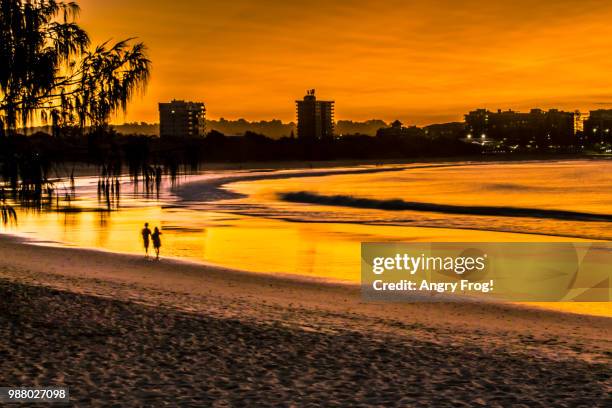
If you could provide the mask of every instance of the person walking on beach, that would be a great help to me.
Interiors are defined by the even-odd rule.
[[[143,228],[141,232],[144,247],[145,251],[145,258],[148,258],[149,242],[150,237],[151,235],[151,231],[148,227],[149,223],[145,223]]]
[[[159,237],[163,234],[159,231],[158,227],[155,227],[154,230],[153,235],[152,233],[151,237],[153,241],[153,245],[156,253],[156,260],[159,260],[159,257],[161,245],[161,237]]]

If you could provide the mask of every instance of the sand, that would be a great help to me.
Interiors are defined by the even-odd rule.
[[[374,304],[361,302],[358,287],[241,272],[172,260],[148,261],[141,257],[74,248],[34,246],[16,238],[0,235],[0,385],[47,386],[69,386],[74,405],[209,406],[372,406],[477,406],[606,406],[612,386],[612,322],[610,318],[569,314],[509,305],[479,304]]]

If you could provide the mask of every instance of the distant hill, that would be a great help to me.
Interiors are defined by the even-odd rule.
[[[349,120],[339,120],[336,122],[335,133],[339,135],[353,134],[357,134],[368,135],[372,136],[376,135],[377,130],[381,128],[385,128],[389,126],[387,123],[382,120],[377,119],[373,119],[362,122],[357,122]]]
[[[294,135],[297,136],[296,124],[293,122],[285,123],[277,119],[273,119],[269,121],[248,121],[244,119],[230,120],[222,118],[218,120],[207,120],[206,131],[215,130],[227,135],[243,135],[248,131],[265,135],[271,138],[278,139],[282,137]],[[378,129],[389,126],[386,122],[376,119],[358,122],[347,120],[340,120],[336,122],[335,134],[361,134],[374,136]],[[137,134],[158,135],[159,131],[159,124],[135,123],[127,123],[122,125],[112,125],[118,132],[124,134]]]
[[[218,131],[226,135],[244,135],[244,133],[248,131],[264,135],[274,139],[278,139],[285,136],[288,137],[292,135],[292,131],[295,136],[297,132],[295,122],[284,123],[276,118],[269,121],[255,121],[251,122],[244,119],[228,120],[222,118],[218,120],[207,120],[207,131],[214,130]]]
[[[232,120],[227,120],[222,118],[218,120],[206,120],[206,127],[207,131],[215,130],[229,136],[236,136],[243,135],[248,131],[266,135],[267,136],[276,139],[286,136],[291,136],[292,132],[296,133],[296,127],[294,123],[283,123],[282,121],[275,119],[268,121],[257,121],[251,122],[244,119]],[[116,131],[122,134],[134,134],[159,135],[159,124],[137,123],[124,123],[126,124],[112,126]]]
[[[125,123],[121,125],[111,125],[118,133],[125,134],[135,134],[150,135],[159,136],[159,124],[157,123],[151,124],[143,122],[134,122],[132,123]]]
[[[248,131],[264,135],[274,139],[293,135],[297,136],[296,124],[293,122],[285,123],[277,119],[273,119],[269,121],[248,121],[244,119],[228,120],[222,118],[218,120],[207,120],[206,131],[215,130],[229,136],[236,136],[243,135]],[[349,120],[340,120],[336,122],[335,133],[339,135],[354,134],[361,134],[374,136],[377,130],[388,125],[382,120],[374,119],[361,122],[357,122]],[[111,125],[111,127],[121,134],[130,135],[136,134],[141,135],[159,135],[159,123],[132,122],[118,125]],[[28,134],[39,132],[51,133],[50,126],[41,126],[28,128]]]

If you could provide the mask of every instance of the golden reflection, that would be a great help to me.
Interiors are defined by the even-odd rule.
[[[185,208],[164,208],[149,202],[143,207],[135,206],[137,199],[128,202],[131,206],[114,212],[80,211],[66,213],[18,211],[19,223],[12,231],[29,235],[38,239],[112,251],[143,254],[139,231],[145,222],[163,229],[162,256],[203,261],[228,267],[262,273],[291,274],[356,283],[360,278],[360,242],[470,242],[530,242],[553,241],[574,242],[577,238],[454,228],[425,228],[418,226],[368,225],[360,223],[317,222],[316,212],[369,219],[381,219],[389,215],[384,211],[291,204],[278,202],[276,192],[296,189],[295,178],[236,183],[228,187],[253,195],[231,203],[267,205],[283,214],[288,213],[303,216],[305,207],[312,218],[303,220],[315,222],[289,222],[271,217],[237,215],[225,212],[222,205],[209,210]],[[488,166],[471,166],[348,176],[313,177],[299,179],[299,188],[331,194],[350,194],[391,198],[410,197],[415,200],[468,204],[476,202],[497,205],[510,202],[587,211],[605,211],[606,203],[612,202],[612,189],[599,191],[587,190],[608,187],[605,177],[594,176],[592,186],[575,185],[583,194],[566,195],[558,193],[561,183],[552,176],[558,174],[566,177],[569,171],[587,176],[602,169],[588,163],[572,164],[525,164],[522,169],[513,164]],[[532,304],[550,309],[611,316],[610,304],[560,303]],[[503,183],[522,186],[508,192],[504,189],[482,187]],[[535,175],[541,171],[548,176],[546,183],[538,182]],[[466,228],[473,222],[474,216],[461,216]],[[556,222],[541,221],[540,226]],[[424,217],[428,214],[417,214],[410,217]]]

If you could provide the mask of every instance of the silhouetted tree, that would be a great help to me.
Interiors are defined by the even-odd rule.
[[[27,126],[37,114],[43,122],[51,121],[54,128],[70,124],[103,126],[112,114],[119,110],[125,110],[128,102],[137,91],[143,89],[149,78],[150,62],[146,56],[145,46],[141,43],[130,45],[130,40],[121,41],[113,45],[106,43],[88,51],[90,41],[88,35],[75,21],[79,11],[77,3],[52,0],[0,0],[0,132],[12,134],[19,125]]]

